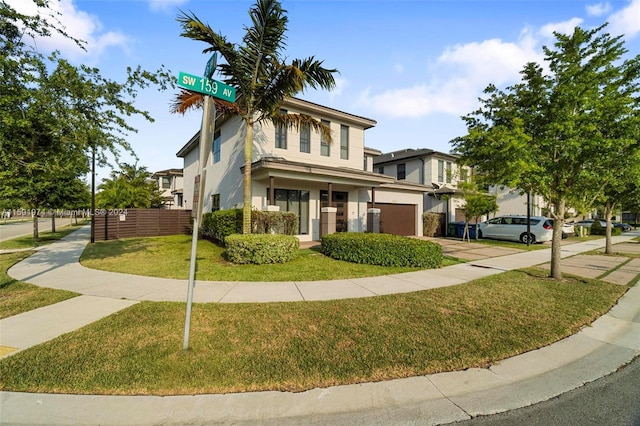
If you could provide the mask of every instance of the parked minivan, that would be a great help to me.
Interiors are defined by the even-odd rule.
[[[551,241],[553,232],[553,220],[542,216],[530,216],[530,234],[527,233],[527,216],[509,215],[511,216],[502,216],[493,218],[479,224],[478,235],[479,238],[488,238],[502,240],[519,241],[526,244],[528,241],[530,244]]]

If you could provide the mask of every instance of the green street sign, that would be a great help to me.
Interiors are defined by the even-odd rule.
[[[204,76],[205,78],[210,79],[211,79],[217,65],[217,52],[214,52],[213,54],[207,62],[205,69]]]
[[[186,89],[194,91],[233,103],[236,99],[236,92],[235,88],[218,81],[196,76],[182,72],[179,72],[178,85]]]

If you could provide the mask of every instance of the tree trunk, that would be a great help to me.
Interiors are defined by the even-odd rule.
[[[557,280],[562,280],[561,263],[562,228],[564,223],[565,203],[565,199],[561,199],[554,202],[554,218],[552,242],[551,268],[550,277]]]
[[[243,225],[242,230],[243,234],[251,234],[251,213],[252,209],[251,196],[251,171],[252,155],[253,133],[253,122],[251,118],[245,119],[246,129],[246,134],[244,150],[244,170],[243,193]]]
[[[612,228],[611,219],[613,210],[613,206],[610,202],[606,202],[604,207],[604,211],[606,223],[605,240],[605,254],[613,254],[612,241]]]
[[[38,215],[34,213],[33,218],[33,236],[34,240],[37,240],[39,237],[38,219]]]

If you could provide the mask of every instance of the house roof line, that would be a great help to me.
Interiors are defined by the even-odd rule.
[[[426,148],[416,149],[409,148],[386,153],[374,158],[374,165],[381,165],[400,161],[413,158],[420,158],[432,156],[441,157],[455,161],[459,160],[459,156],[455,154],[441,152]]]

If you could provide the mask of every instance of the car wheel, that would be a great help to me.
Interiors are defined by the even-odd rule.
[[[535,244],[535,236],[532,234],[523,233],[520,237],[520,241],[524,244],[528,244],[526,243],[529,242],[529,244]]]
[[[562,232],[562,239],[566,239],[568,238],[568,234],[564,232]]]

